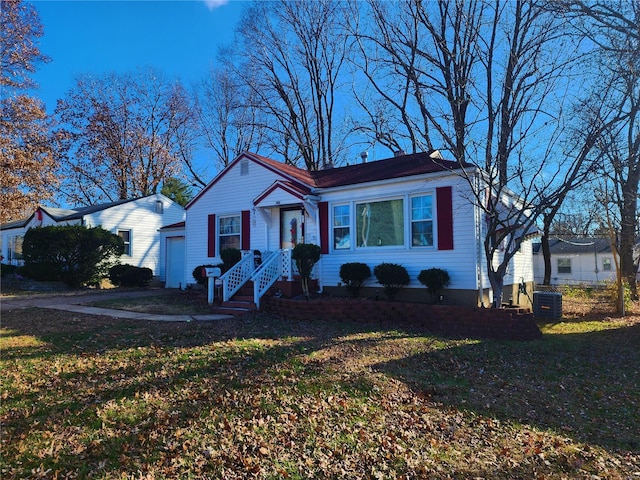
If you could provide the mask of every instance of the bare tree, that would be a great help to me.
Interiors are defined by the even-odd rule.
[[[33,5],[17,0],[2,0],[0,4],[0,91],[0,164],[2,171],[0,178],[0,223],[22,217],[41,202],[51,198],[57,181],[55,174],[57,159],[48,134],[50,123],[43,104],[38,99],[23,93],[27,89],[35,87],[30,75],[35,71],[38,64],[49,60],[40,51],[36,40],[44,34],[37,12]]]
[[[80,77],[65,99],[59,102],[56,112],[63,127],[57,134],[65,141],[67,155],[63,166],[67,175],[66,196],[71,203],[90,204],[147,195],[158,191],[164,179],[179,175],[191,157],[191,137],[193,126],[193,117],[187,93],[179,82],[166,80],[158,73],[150,69],[123,75],[110,74],[95,78],[90,76]]]
[[[265,120],[257,104],[255,91],[245,84],[230,71],[226,69],[212,70],[208,77],[196,86],[194,93],[195,101],[195,109],[198,119],[198,124],[207,148],[213,152],[219,167],[225,167],[236,157],[244,151],[262,151],[266,138]]]
[[[336,125],[340,76],[348,50],[347,38],[341,25],[341,2],[334,0],[320,0],[309,2],[280,0],[273,2],[256,2],[246,10],[237,32],[240,43],[233,58],[228,58],[228,65],[252,92],[251,97],[264,116],[271,140],[270,147],[290,164],[302,163],[308,170],[316,170],[337,160],[342,139],[338,137],[340,130]]]
[[[361,28],[356,32],[365,58],[364,70],[382,98],[394,105],[412,147],[447,150],[459,163],[473,193],[472,200],[483,213],[481,238],[495,305],[500,307],[504,282],[511,260],[527,234],[533,230],[547,206],[561,203],[564,195],[583,179],[588,170],[585,164],[575,164],[578,154],[568,158],[560,154],[559,145],[566,129],[562,124],[563,112],[575,86],[572,68],[580,58],[578,47],[562,28],[562,19],[546,10],[544,2],[535,0],[494,1],[484,0],[458,1],[442,0],[427,2],[414,1],[392,4],[377,0],[370,0],[369,4],[374,22],[373,28]],[[602,126],[595,124],[586,144],[593,144]],[[398,89],[389,96],[393,84]]]
[[[640,180],[640,1],[619,0],[602,3],[585,2],[581,0],[567,0],[556,6],[572,19],[571,24],[580,36],[587,38],[595,45],[594,63],[598,66],[598,78],[612,87],[599,100],[620,112],[617,121],[609,126],[604,139],[598,146],[598,150],[605,162],[603,171],[611,183],[609,197],[613,202],[612,206],[617,210],[619,223],[618,247],[620,254],[620,266],[623,278],[629,283],[633,297],[638,298],[636,279],[638,264],[634,250],[639,231],[637,199]]]

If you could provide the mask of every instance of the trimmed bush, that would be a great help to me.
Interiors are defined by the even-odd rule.
[[[93,283],[97,283],[107,276],[110,268],[124,251],[124,242],[119,236],[99,227],[87,227],[79,225],[68,225],[66,226],[49,226],[29,229],[25,234],[23,244],[24,274],[35,280],[53,281],[61,280],[67,285],[74,288]]]
[[[124,264],[120,265],[116,265],[109,270],[109,278],[112,284],[116,286],[135,287],[145,287],[149,285],[153,277],[152,270],[148,268],[138,267],[131,265]]]
[[[352,262],[341,265],[339,274],[342,281],[345,285],[350,294],[354,297],[357,297],[361,288],[366,280],[371,277],[371,271],[368,265],[360,262]]]
[[[309,298],[309,290],[308,283],[314,266],[320,258],[321,250],[319,246],[314,244],[300,243],[295,246],[292,252],[291,257],[296,263],[301,278],[303,291],[306,297]]]
[[[229,270],[235,265],[242,259],[242,255],[241,251],[235,248],[225,248],[220,253],[220,257],[222,261],[221,269],[223,274]]]
[[[447,271],[439,268],[432,268],[430,269],[422,270],[418,276],[418,279],[421,284],[427,287],[427,290],[431,297],[431,300],[434,305],[439,300],[437,295],[440,290],[450,284],[450,277]]]
[[[401,265],[392,263],[383,263],[374,267],[374,274],[379,284],[383,285],[383,290],[386,296],[392,301],[396,298],[398,291],[410,283],[410,277],[405,267]]]
[[[142,267],[130,266],[130,268],[125,271],[121,279],[122,286],[135,287],[144,287],[148,286],[151,282],[153,278],[152,270],[150,268]]]
[[[193,278],[196,280],[197,284],[205,286],[207,285],[207,277],[203,273],[203,269],[206,268],[216,267],[221,268],[221,271],[223,271],[223,267],[222,264],[212,265],[214,264],[206,264],[195,267],[192,273]]]
[[[109,273],[109,279],[111,283],[115,286],[121,286],[122,278],[125,272],[130,266],[125,264],[118,264],[110,268]]]
[[[2,278],[7,277],[16,273],[17,266],[13,265],[5,264],[1,263],[3,264],[0,264],[0,275]]]

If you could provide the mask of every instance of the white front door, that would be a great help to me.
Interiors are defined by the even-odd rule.
[[[166,273],[165,288],[184,288],[186,285],[184,277],[185,259],[185,246],[184,237],[167,237],[166,246]]]
[[[285,249],[291,249],[299,243],[304,243],[305,228],[304,221],[304,211],[299,207],[293,207],[289,208],[280,208],[280,248]]]

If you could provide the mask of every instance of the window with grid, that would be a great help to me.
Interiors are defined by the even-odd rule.
[[[234,215],[232,216],[228,216],[220,217],[219,222],[219,227],[218,231],[219,251],[229,248],[233,248],[240,249],[241,225],[241,215]]]
[[[413,247],[422,246],[433,246],[433,203],[431,195],[411,197],[411,244]]]
[[[350,249],[351,245],[350,234],[350,205],[338,205],[333,207],[333,245],[335,250]]]
[[[569,258],[559,258],[557,262],[558,269],[558,273],[561,274],[571,274],[571,259]]]
[[[132,255],[131,250],[131,231],[129,230],[118,230],[117,235],[121,237],[124,243],[124,255],[130,256]]]

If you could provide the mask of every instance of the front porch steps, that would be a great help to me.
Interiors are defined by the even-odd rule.
[[[253,281],[248,281],[229,301],[223,302],[216,308],[216,312],[228,314],[236,316],[241,316],[256,311],[257,308],[253,300]]]

